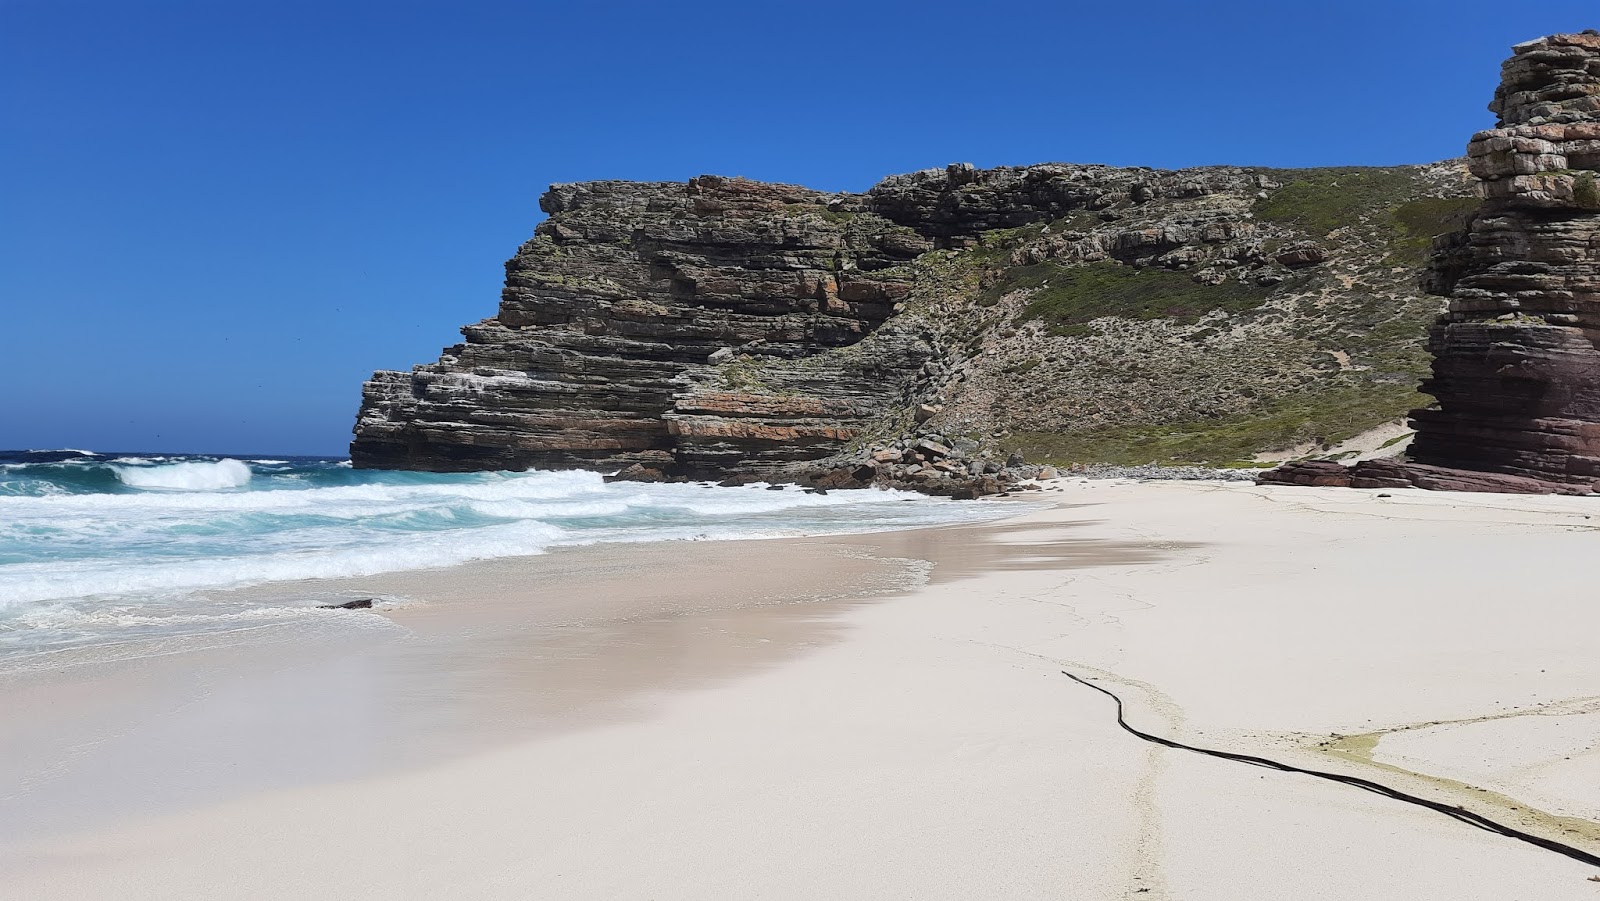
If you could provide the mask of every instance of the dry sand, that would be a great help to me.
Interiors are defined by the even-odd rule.
[[[1426,811],[1334,784],[1157,748],[1116,729],[1109,700],[1058,675],[1065,667],[1121,692],[1137,725],[1177,739],[1374,777],[1600,850],[1600,611],[1585,566],[1600,538],[1600,504],[1580,499],[1185,484],[1063,483],[1058,506],[1001,524],[840,539],[615,547],[371,583],[362,590],[423,596],[429,603],[387,615],[396,626],[314,643],[218,652],[34,682],[11,692],[43,726],[0,729],[0,762],[24,768],[0,815],[70,809],[75,816],[0,836],[0,898],[708,898],[1597,899],[1591,868]],[[187,780],[159,774],[163,750],[206,772],[219,723],[233,723],[235,759],[273,775]],[[329,749],[327,769],[258,761],[321,742]],[[911,590],[889,587],[920,572],[912,559],[933,560],[932,580]],[[73,753],[59,766],[42,758],[64,741]],[[168,725],[149,735],[151,710]],[[297,721],[296,703],[321,713]]]

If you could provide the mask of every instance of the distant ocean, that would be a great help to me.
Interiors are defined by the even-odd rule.
[[[368,575],[540,552],[561,545],[680,539],[732,539],[875,531],[994,518],[1004,512],[994,504],[950,501],[899,492],[870,490],[816,494],[754,486],[724,488],[698,484],[605,483],[597,473],[547,472],[445,474],[360,470],[337,458],[95,453],[87,450],[0,451],[0,662],[47,658],[61,650],[239,628],[255,622],[306,615],[310,611],[229,599],[221,590],[274,581]]]

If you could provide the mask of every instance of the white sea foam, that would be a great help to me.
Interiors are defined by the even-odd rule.
[[[345,577],[458,564],[473,560],[540,553],[553,546],[609,542],[740,539],[898,528],[991,516],[990,505],[959,504],[893,491],[842,491],[818,494],[761,487],[725,488],[683,484],[606,483],[597,473],[575,472],[444,474],[347,471],[335,463],[284,463],[281,470],[258,470],[254,480],[241,460],[190,459],[183,462],[87,464],[107,469],[132,491],[108,489],[92,477],[72,476],[71,493],[62,493],[48,480],[68,478],[46,468],[38,482],[50,493],[0,494],[0,649],[42,647],[202,625],[217,616],[232,616],[232,606],[205,598],[204,591],[266,582]]]
[[[564,534],[561,528],[531,521],[450,533],[432,532],[395,535],[382,545],[366,545],[324,550],[286,548],[277,553],[166,560],[93,560],[10,565],[0,579],[0,609],[13,604],[98,596],[125,597],[209,588],[227,588],[267,582],[346,577],[453,565],[479,559],[540,553]]]
[[[245,463],[230,458],[211,462],[186,462],[155,465],[124,465],[111,467],[118,479],[130,487],[148,489],[200,491],[242,487],[251,480],[251,471]]]

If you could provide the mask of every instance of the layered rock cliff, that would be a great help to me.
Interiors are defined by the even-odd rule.
[[[1430,330],[1431,375],[1422,385],[1439,403],[1412,413],[1416,436],[1410,452],[1414,466],[1370,465],[1346,474],[1299,466],[1273,479],[1377,487],[1412,485],[1489,490],[1589,493],[1600,478],[1600,219],[1600,32],[1551,36],[1517,46],[1502,68],[1502,81],[1489,108],[1498,116],[1497,127],[1474,135],[1467,148],[1470,171],[1481,182],[1483,198],[1468,227],[1440,241],[1425,285],[1449,299],[1448,310]]]
[[[1520,46],[1504,65],[1502,82],[1489,109],[1498,115],[1498,127],[1475,135],[1468,147],[1470,171],[1482,181],[1486,199],[1470,227],[1442,249],[1431,288],[1450,297],[1449,312],[1431,331],[1429,345],[1435,359],[1424,390],[1438,398],[1438,409],[1417,411],[1413,458],[1419,463],[1528,476],[1562,482],[1593,483],[1600,475],[1600,232],[1600,197],[1595,173],[1600,170],[1600,34],[1555,35]]]
[[[928,342],[915,328],[883,327],[912,283],[906,264],[933,246],[928,237],[866,212],[862,198],[707,176],[682,184],[598,183],[554,186],[540,202],[549,217],[509,262],[498,316],[463,329],[466,341],[410,373],[380,372],[367,384],[351,453],[356,465],[439,470],[542,467],[615,467],[635,463],[687,471],[716,470],[731,462],[773,464],[821,456],[852,437],[860,422],[895,401],[905,379],[933,355]],[[785,367],[783,378],[758,383],[749,371],[754,360],[801,361],[825,356],[831,365]],[[877,333],[880,339],[859,353],[827,355]]]
[[[917,439],[1002,459],[1015,450],[1065,461],[1221,461],[1300,442],[1328,443],[1399,415],[1419,401],[1413,388],[1426,366],[1421,336],[1440,306],[1414,286],[1429,241],[1475,203],[1461,166],[1444,164],[1380,169],[1278,170],[1220,166],[1176,171],[1061,164],[979,170],[964,164],[889,178],[865,193],[836,193],[707,176],[683,184],[608,182],[554,186],[540,203],[549,217],[509,262],[498,315],[463,329],[466,341],[410,372],[379,372],[366,385],[351,455],[357,466],[451,470],[539,467],[639,468],[683,476],[796,472],[818,459],[895,479],[905,474],[868,452],[896,439],[908,450]],[[920,468],[924,484],[994,469],[976,462]]]

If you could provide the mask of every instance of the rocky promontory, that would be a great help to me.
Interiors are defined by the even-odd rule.
[[[366,385],[350,452],[356,466],[432,470],[589,468],[641,478],[798,479],[823,485],[896,484],[952,495],[991,493],[1038,470],[1023,462],[1223,463],[1276,447],[1333,443],[1414,408],[1427,359],[1422,336],[1440,306],[1415,286],[1430,242],[1476,204],[1463,166],[1450,162],[1424,166],[1294,170],[1220,166],[1175,171],[1057,163],[981,170],[965,164],[889,177],[865,193],[830,192],[707,175],[682,183],[600,182],[553,186],[540,201],[547,218],[510,261],[497,315],[463,329],[465,341],[409,372],[378,372]]]

